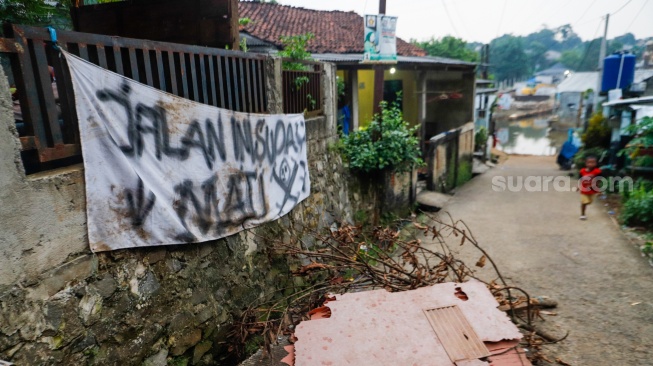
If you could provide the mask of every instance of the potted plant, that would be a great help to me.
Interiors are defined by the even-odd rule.
[[[375,115],[367,127],[360,129],[342,137],[340,144],[340,149],[354,176],[358,181],[362,193],[375,196],[369,198],[375,201],[374,223],[378,223],[380,215],[401,216],[409,213],[415,201],[416,179],[416,168],[424,164],[419,146],[419,140],[416,133],[420,126],[411,127],[404,119],[397,102],[390,104],[384,101],[380,103],[381,113]]]

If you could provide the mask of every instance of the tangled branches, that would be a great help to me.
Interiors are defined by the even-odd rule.
[[[382,288],[392,292],[409,290],[446,282],[463,282],[472,277],[486,284],[502,307],[510,312],[514,322],[531,327],[532,315],[531,300],[528,294],[522,290],[508,285],[493,260],[479,244],[463,221],[455,221],[450,215],[424,217],[427,224],[416,221],[403,221],[395,227],[377,227],[367,232],[363,227],[346,224],[321,232],[314,231],[289,238],[261,238],[273,244],[274,251],[293,259],[297,264],[290,273],[303,285],[286,296],[280,296],[272,300],[252,305],[237,324],[233,334],[234,338],[243,342],[254,334],[264,339],[267,346],[278,341],[282,335],[291,335],[294,328],[299,322],[307,319],[310,311],[323,305],[329,294],[361,291]],[[468,265],[458,258],[450,246],[454,242],[460,246],[467,245],[478,251],[474,268]],[[475,275],[476,268],[484,268],[488,261],[497,276],[487,282]],[[516,304],[526,311],[526,319],[517,316]],[[522,292],[522,296],[513,297],[512,291]]]

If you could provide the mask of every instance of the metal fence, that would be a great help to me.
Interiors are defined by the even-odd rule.
[[[257,113],[268,113],[265,89],[265,56],[261,55],[211,48],[65,31],[57,31],[58,45],[65,50],[97,65],[153,87],[197,102],[237,111]],[[0,52],[9,54],[16,90],[16,97],[20,107],[15,108],[16,120],[23,151],[37,151],[39,163],[43,163],[81,155],[73,90],[65,60],[53,46],[48,29],[24,26],[9,25],[5,27],[6,38],[0,38]]]
[[[317,62],[307,61],[284,60],[284,64],[289,64],[303,65],[304,70],[283,70],[282,78],[283,88],[283,107],[285,113],[304,113],[308,117],[319,115],[323,114],[322,83],[322,79],[323,69],[321,64]]]

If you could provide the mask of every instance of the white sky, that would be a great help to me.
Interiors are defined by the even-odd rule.
[[[398,16],[397,35],[407,41],[411,38],[424,40],[433,36],[438,37],[453,35],[469,41],[488,42],[499,35],[510,33],[517,35],[526,35],[542,28],[545,23],[550,28],[570,23],[575,31],[584,41],[602,35],[603,27],[601,18],[608,13],[615,13],[610,16],[608,39],[631,31],[637,38],[653,37],[653,0],[387,0],[387,14]],[[378,0],[278,0],[280,4],[297,6],[311,9],[355,11],[360,14],[373,14],[378,12]]]

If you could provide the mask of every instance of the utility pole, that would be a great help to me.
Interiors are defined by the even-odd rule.
[[[383,99],[384,91],[384,65],[375,65],[374,68],[375,73],[374,76],[374,111],[380,113],[381,111],[379,105]],[[386,0],[380,0],[379,5],[379,14],[383,16],[386,12]],[[381,24],[377,24],[377,28],[381,26]]]
[[[603,74],[603,63],[606,56],[607,42],[607,37],[609,18],[609,12],[605,18],[605,25],[603,38],[601,44],[600,52],[598,62],[598,76],[597,87],[594,93],[594,99],[593,108],[595,113],[598,112],[599,102],[599,94],[601,90]]]

